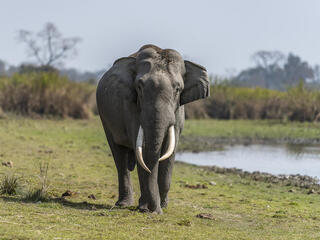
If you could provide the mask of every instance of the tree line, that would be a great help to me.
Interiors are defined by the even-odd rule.
[[[230,79],[231,85],[246,87],[261,87],[269,89],[284,91],[290,87],[297,86],[301,81],[304,85],[320,88],[320,69],[319,65],[312,67],[308,62],[303,60],[298,56],[292,53],[286,55],[279,51],[259,51],[254,54],[252,58],[255,63],[255,66],[242,71],[236,76]]]

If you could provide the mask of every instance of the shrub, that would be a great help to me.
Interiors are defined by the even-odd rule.
[[[10,111],[25,115],[48,115],[61,117],[84,118],[89,118],[92,113],[91,110],[95,104],[94,96],[94,86],[89,84],[73,82],[55,72],[31,72],[33,73],[16,74],[9,78],[0,78],[0,106],[5,111]]]
[[[0,119],[2,119],[6,117],[6,116],[1,107],[0,105]]]
[[[320,119],[320,92],[316,90],[306,89],[302,82],[297,87],[291,88],[284,92],[260,88],[253,88],[237,87],[225,84],[218,84],[213,87],[211,97],[203,102],[203,105],[206,106],[206,111],[210,118],[227,119],[275,119],[301,121],[315,121]]]
[[[188,119],[195,119],[208,118],[208,116],[206,102],[202,101],[196,101],[185,105],[185,117]]]

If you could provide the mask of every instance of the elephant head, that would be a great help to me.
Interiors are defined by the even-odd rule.
[[[156,165],[158,161],[162,161],[171,156],[174,151],[176,145],[175,138],[175,127],[178,115],[178,109],[185,104],[209,96],[209,84],[207,72],[205,68],[197,64],[184,60],[177,51],[169,49],[161,49],[153,45],[145,45],[137,52],[127,57],[118,59],[114,64],[121,73],[123,79],[127,79],[133,83],[132,93],[134,101],[136,102],[140,118],[140,125],[136,141],[136,153],[137,159],[142,168],[150,173]],[[164,139],[168,136],[168,141],[164,154],[160,156]],[[144,157],[147,159],[145,162]]]

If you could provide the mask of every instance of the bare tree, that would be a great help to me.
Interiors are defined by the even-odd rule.
[[[39,65],[44,66],[52,66],[59,65],[63,64],[63,61],[69,57],[73,57],[77,54],[76,45],[82,40],[78,37],[64,38],[57,28],[53,23],[47,23],[42,30],[37,33],[33,33],[29,31],[25,30],[20,30],[18,36],[18,40],[23,43],[27,45],[27,50],[28,56],[35,58]]]

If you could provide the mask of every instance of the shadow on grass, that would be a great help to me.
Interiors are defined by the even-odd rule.
[[[126,209],[132,211],[136,211],[137,209],[138,208],[132,206],[130,207],[119,207],[114,205],[90,203],[85,201],[81,202],[73,202],[61,197],[56,197],[58,198],[50,198],[41,202],[52,203],[57,203],[62,205],[66,207],[83,210],[105,210],[122,209]],[[16,197],[4,196],[0,196],[0,200],[1,199],[6,202],[26,203],[37,204],[39,203],[34,201],[33,201],[15,196]]]

